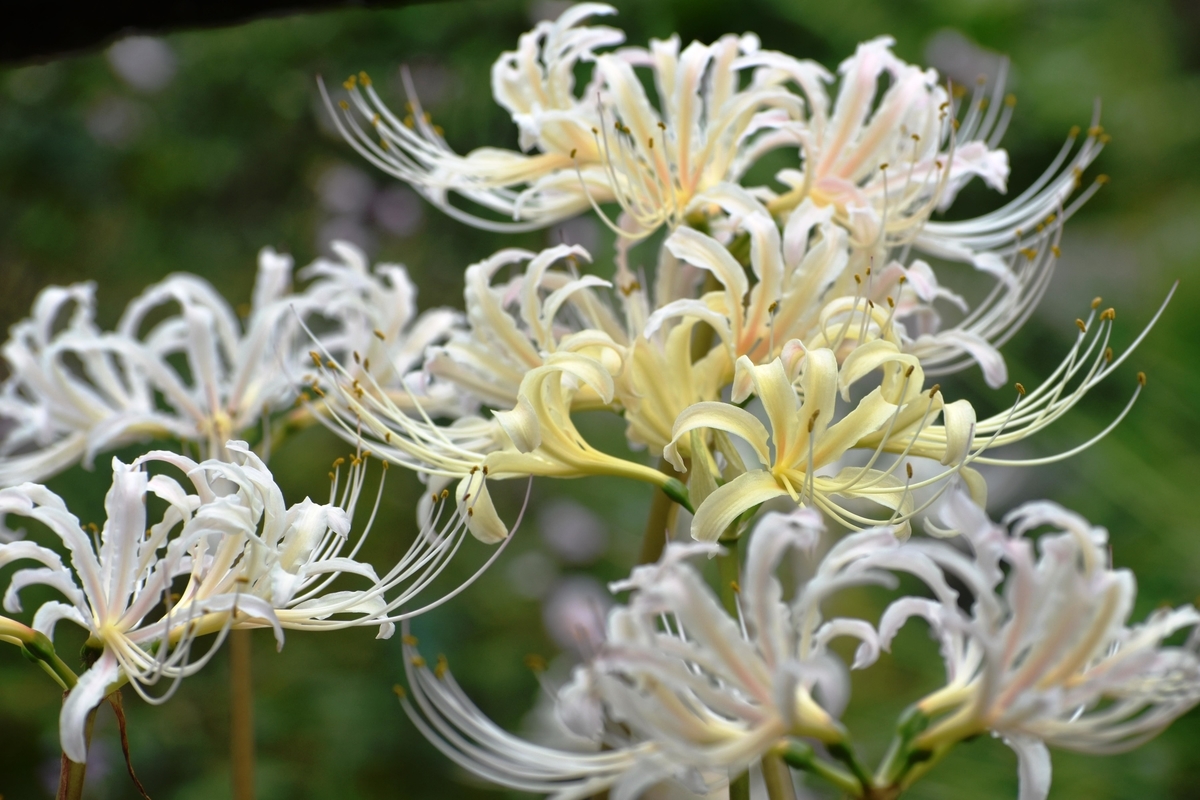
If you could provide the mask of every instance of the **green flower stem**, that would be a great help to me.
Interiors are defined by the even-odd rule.
[[[779,753],[779,757],[787,764],[796,769],[802,770],[820,777],[852,796],[858,798],[863,796],[864,786],[855,776],[836,765],[830,764],[817,756],[811,746],[794,739]]]
[[[779,755],[769,754],[762,757],[761,766],[769,800],[796,800],[795,788],[790,768]]]
[[[750,800],[751,796],[750,789],[749,771],[747,770],[737,777],[730,780],[729,787],[729,800]]]
[[[235,800],[255,800],[255,747],[253,717],[253,702],[251,630],[231,630],[229,637],[230,671],[230,748],[233,796]]]
[[[52,642],[45,635],[9,618],[0,617],[0,641],[6,641],[20,647],[25,655],[36,663],[61,685],[63,689],[68,690],[77,684],[78,676],[57,656]]]
[[[874,782],[871,775],[862,763],[848,742],[837,742],[826,745],[831,756],[845,764],[861,786],[864,795],[869,797],[874,786]]]
[[[898,721],[896,734],[883,761],[876,773],[875,780],[876,785],[883,786],[899,785],[903,778],[918,764],[928,760],[931,754],[927,749],[914,747],[914,741],[929,725],[931,718],[916,706],[912,706],[903,713]]]
[[[739,543],[738,538],[721,538],[720,543],[726,551],[716,556],[719,584],[719,593],[726,611],[733,617],[739,618],[737,595],[740,589],[738,582],[740,578]]]
[[[680,503],[664,489],[654,494],[646,523],[638,564],[647,564],[657,562],[662,553],[671,531],[674,527]],[[661,458],[658,467],[659,471],[677,481],[679,476],[670,463]]]

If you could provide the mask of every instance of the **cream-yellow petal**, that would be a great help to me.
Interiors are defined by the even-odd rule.
[[[458,512],[466,522],[468,529],[476,538],[485,543],[493,544],[501,541],[508,537],[508,528],[500,519],[490,498],[486,480],[481,471],[476,471],[461,480],[456,490],[456,500]]]
[[[510,411],[494,411],[493,415],[512,442],[514,447],[521,453],[527,453],[537,448],[541,442],[541,433],[537,415],[529,399],[522,394],[518,399],[516,407]]]
[[[716,489],[698,508],[692,522],[691,531],[693,538],[699,541],[717,541],[731,524],[746,510],[766,501],[787,494],[770,473],[764,470],[755,470],[739,476],[732,481]]]
[[[881,389],[877,387],[844,417],[824,432],[814,443],[814,462],[817,467],[834,461],[861,440],[877,432],[886,425],[896,411],[898,407],[884,399]]]
[[[946,440],[946,446],[941,458],[941,464],[948,465],[959,463],[965,459],[973,442],[976,424],[976,412],[968,400],[958,400],[946,405],[943,409],[943,418]]]
[[[677,443],[691,431],[705,428],[724,431],[738,436],[750,444],[764,465],[770,464],[768,444],[769,435],[766,429],[754,415],[732,404],[710,401],[694,404],[683,411],[676,420],[672,432],[672,441],[663,454],[678,470],[683,472],[683,465],[677,450]]]

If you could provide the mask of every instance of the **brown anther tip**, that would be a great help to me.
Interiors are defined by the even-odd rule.
[[[730,582],[730,587],[735,594],[740,594],[740,586],[736,580]]]
[[[652,137],[651,137],[649,138],[648,139],[648,149],[653,149],[654,145],[654,141]]]
[[[1137,381],[1139,386],[1145,387],[1147,380],[1146,373],[1139,371],[1137,374]]]
[[[402,636],[402,644],[412,647],[417,647],[420,641],[414,636],[410,634]]]
[[[381,341],[385,341],[385,335],[380,330],[376,329],[372,333]]]
[[[393,686],[392,691],[398,698],[402,700],[406,698],[406,690],[398,684]]]
[[[919,142],[920,140],[920,136],[915,133],[911,135],[911,139],[915,142]]]
[[[911,377],[914,371],[915,367],[914,365],[910,365],[905,372],[905,377],[907,378]]]
[[[592,127],[592,131],[594,135],[598,135],[600,133],[599,132],[598,128],[594,127]]]
[[[352,358],[356,364],[361,363],[361,359],[360,354],[356,351],[352,351]]]
[[[487,465],[482,466],[482,474],[487,477],[489,470]]]
[[[890,309],[895,307],[895,303],[894,299],[890,296],[887,296],[886,300]]]
[[[914,473],[913,468],[911,462],[906,462],[906,472],[908,479],[912,478]]]
[[[855,273],[854,278],[856,284],[860,284],[862,283],[862,279],[860,275],[856,274]]]
[[[445,499],[449,497],[449,493],[448,489],[443,489],[440,495],[441,499]]]
[[[389,431],[385,431],[384,438],[385,442],[390,443],[391,436],[391,432]]]
[[[370,369],[370,362],[369,358],[367,358],[363,360],[363,362],[362,367],[363,365],[364,370],[369,371]]]
[[[1107,174],[1102,174],[1095,177],[1095,183],[1102,185],[1109,183],[1110,179]]]
[[[932,398],[937,395],[940,391],[940,384],[934,384],[929,391],[929,396]]]
[[[872,273],[872,269],[871,267],[867,267],[865,271],[865,274],[869,277]]]
[[[473,476],[478,469],[478,466],[473,466],[468,474]]]
[[[434,670],[435,677],[440,680],[443,679],[446,673],[449,669],[448,661],[445,655],[439,653]]]
[[[955,131],[959,130],[961,123],[957,118],[952,120],[952,126]]]
[[[467,509],[467,513],[468,517],[473,517],[473,509],[474,508],[470,507]]]
[[[572,148],[570,152],[569,156],[572,160],[576,158],[577,150],[576,148]]]
[[[1086,333],[1087,329],[1086,325],[1082,319],[1075,319],[1075,323],[1082,333]]]
[[[1022,397],[1026,395],[1026,390],[1022,383],[1018,382],[1015,385],[1016,390],[1018,393],[1018,395]]]
[[[463,495],[462,500],[464,502],[468,500],[469,500],[472,495],[472,493],[468,492]]]
[[[327,360],[325,364],[327,368],[332,369],[336,369],[338,365],[332,360]]]
[[[1113,360],[1114,354],[1112,347],[1107,347],[1104,352],[1104,358],[1107,363],[1109,363]]]
[[[778,310],[779,305],[779,301],[774,301],[769,305],[768,309],[768,313],[773,314]]]
[[[880,170],[886,170],[889,166],[888,162],[885,162],[880,164]]]

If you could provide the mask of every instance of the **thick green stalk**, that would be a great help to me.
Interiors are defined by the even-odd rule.
[[[674,527],[680,505],[663,490],[654,493],[644,532],[638,564],[647,564],[657,562]],[[658,468],[663,474],[678,480],[680,476],[666,459],[660,459]]]
[[[761,766],[769,800],[796,800],[795,788],[790,769],[779,755],[769,754],[762,757]]]
[[[749,771],[747,770],[737,777],[731,780],[729,786],[729,800],[750,800],[751,796],[750,789]]]
[[[234,800],[254,800],[255,746],[253,724],[253,703],[251,631],[234,629],[229,636],[230,668],[230,736],[232,784]]]

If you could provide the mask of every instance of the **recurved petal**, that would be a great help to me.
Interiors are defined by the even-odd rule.
[[[962,399],[948,404],[943,408],[943,418],[946,436],[946,447],[941,459],[942,465],[958,464],[966,458],[974,438],[976,419],[976,413],[969,401]]]
[[[538,447],[541,442],[541,431],[536,412],[527,396],[519,395],[516,407],[510,411],[493,411],[493,415],[513,443],[514,447],[521,453],[529,453]]]
[[[1048,796],[1051,783],[1052,769],[1049,751],[1044,743],[1038,738],[1023,734],[1012,734],[1004,737],[1004,741],[1016,754],[1018,758],[1019,788],[1019,800],[1045,800]]]
[[[87,716],[106,695],[108,686],[118,680],[119,666],[116,658],[109,650],[105,650],[98,661],[80,676],[78,683],[71,690],[64,701],[60,714],[60,738],[63,752],[72,762],[86,764],[87,748],[85,732]]]
[[[860,440],[880,430],[897,410],[897,406],[884,399],[881,389],[877,387],[859,402],[857,406],[835,424],[827,429],[814,443],[814,464],[818,466],[833,462]]]
[[[462,479],[456,490],[457,511],[466,522],[468,529],[476,538],[485,543],[493,544],[501,541],[508,537],[508,528],[500,519],[488,492],[486,479],[480,469]]]
[[[746,510],[775,497],[786,496],[787,493],[770,473],[764,470],[755,470],[741,475],[718,489],[704,501],[698,509],[692,523],[691,532],[694,540],[710,542],[717,541],[735,520]]]
[[[703,428],[720,430],[737,435],[751,445],[763,465],[770,464],[768,445],[769,435],[762,423],[750,413],[734,405],[715,401],[707,401],[692,405],[683,411],[676,420],[672,432],[672,441],[664,451],[664,456],[680,472],[685,471],[682,459],[678,452],[678,442],[691,431]]]

